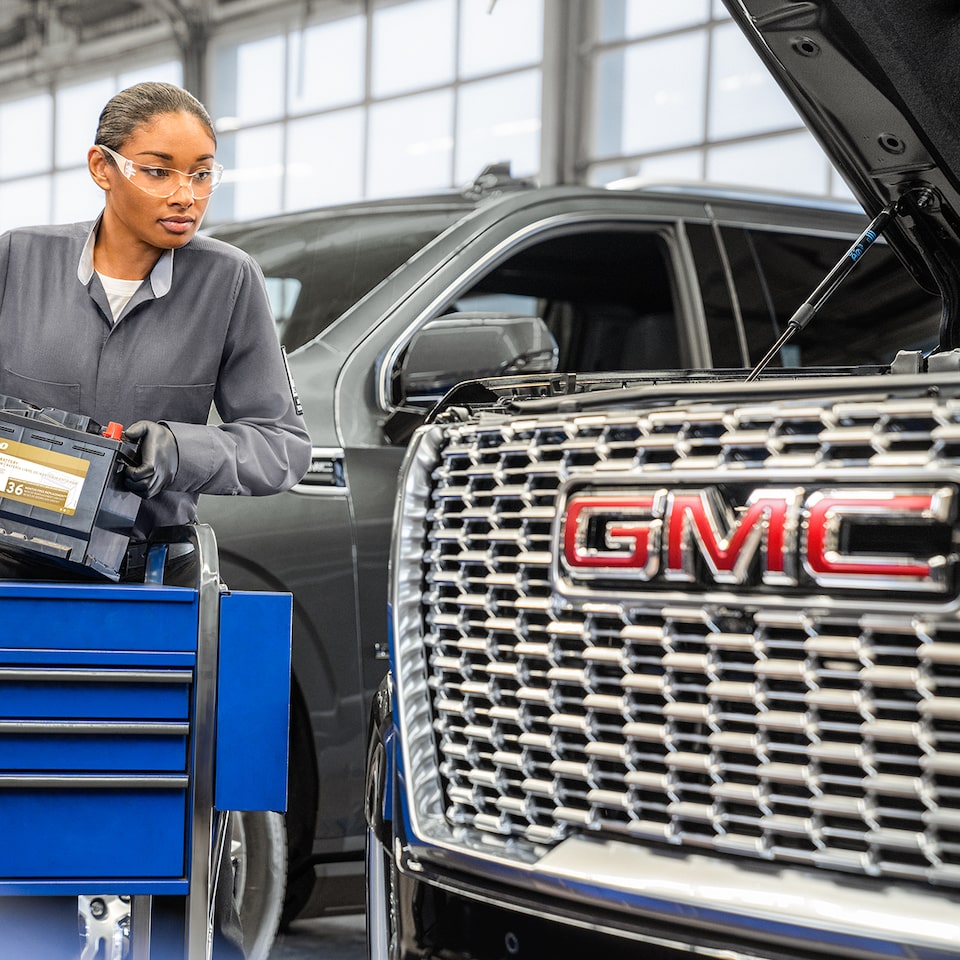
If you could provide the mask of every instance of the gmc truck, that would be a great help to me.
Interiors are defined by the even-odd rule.
[[[290,591],[294,595],[293,666],[289,800],[287,816],[252,814],[233,818],[242,915],[249,960],[265,960],[278,920],[364,909],[364,797],[366,729],[370,706],[389,665],[386,605],[391,527],[401,462],[412,433],[453,385],[483,377],[575,375],[581,385],[620,372],[738,368],[760,357],[800,300],[862,233],[868,221],[857,204],[688,184],[621,184],[615,190],[571,185],[537,187],[511,177],[497,164],[461,191],[439,196],[378,200],[221,226],[211,232],[253,253],[262,267],[314,447],[311,471],[292,491],[271,498],[202,498],[200,517],[216,530],[222,576],[230,589]],[[927,348],[936,342],[940,302],[921,288],[882,237],[831,300],[830,324],[808,326],[771,362],[775,368],[807,371],[854,360],[873,370],[893,360],[898,344]]]
[[[960,958],[960,180],[960,131],[954,97],[960,38],[952,8],[882,0],[724,0],[731,13],[830,155],[871,218],[866,230],[798,296],[788,317],[767,327],[766,349],[749,350],[749,311],[734,303],[729,344],[738,363],[629,369],[620,364],[626,351],[605,351],[610,370],[475,378],[452,389],[415,432],[403,463],[390,562],[391,666],[373,701],[368,738],[366,798],[369,955],[379,960],[603,957],[796,959]],[[940,316],[926,343],[916,314],[875,275],[868,314],[901,317],[901,323],[865,331],[844,366],[802,368],[790,360],[800,337],[852,341],[840,328],[843,298],[881,250],[889,248],[938,303]],[[741,288],[746,262],[731,259],[731,288]],[[706,302],[707,327],[718,313]]]

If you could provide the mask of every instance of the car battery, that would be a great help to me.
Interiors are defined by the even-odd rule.
[[[0,577],[59,579],[66,577],[118,579],[142,498],[122,487],[122,467],[136,458],[137,445],[123,439],[121,425],[111,423],[105,428],[90,418],[0,395]]]

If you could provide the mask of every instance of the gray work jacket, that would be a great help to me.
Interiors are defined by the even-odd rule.
[[[163,255],[114,323],[103,287],[90,261],[93,222],[17,229],[0,236],[0,394],[88,416],[103,425],[113,420],[126,426],[140,419],[166,422],[176,437],[180,466],[171,487],[143,504],[137,523],[137,535],[146,535],[154,526],[194,522],[199,493],[266,495],[287,489],[301,478],[309,465],[310,441],[301,415],[297,412],[260,269],[251,256],[219,240],[198,235],[183,247]],[[210,422],[213,406],[221,422]]]

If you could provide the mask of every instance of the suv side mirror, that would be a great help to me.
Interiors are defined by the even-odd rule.
[[[489,312],[463,312],[443,315],[427,323],[413,338],[406,352],[400,372],[400,385],[404,403],[434,403],[459,382],[485,377],[556,371],[559,357],[558,344],[541,317]]]

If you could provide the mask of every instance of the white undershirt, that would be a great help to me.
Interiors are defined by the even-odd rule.
[[[97,271],[107,297],[113,316],[114,324],[131,298],[143,281],[120,279],[109,277]]]

